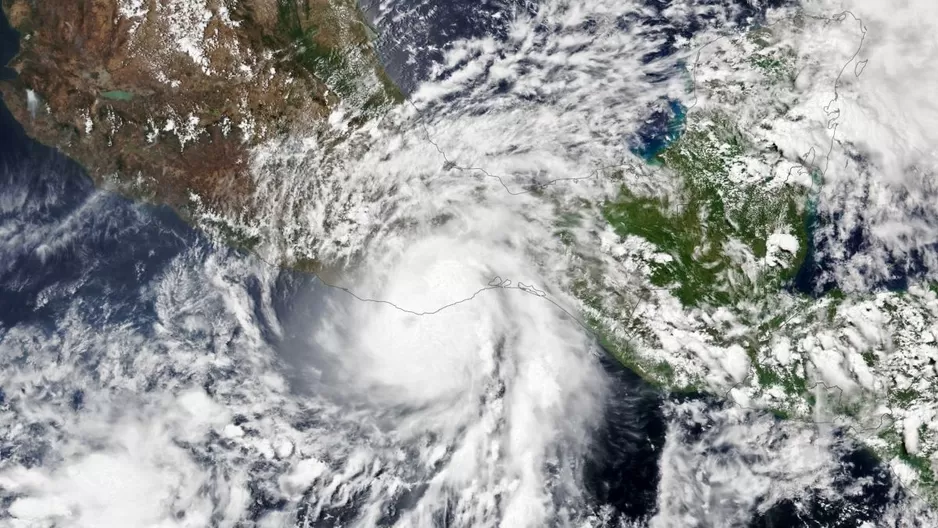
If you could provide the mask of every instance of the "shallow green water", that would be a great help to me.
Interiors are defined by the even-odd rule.
[[[103,92],[99,95],[104,98],[107,99],[123,101],[128,101],[133,99],[134,94],[130,92],[118,90]]]

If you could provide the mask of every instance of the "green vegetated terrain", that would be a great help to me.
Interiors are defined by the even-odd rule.
[[[653,159],[678,177],[683,187],[678,203],[663,199],[637,196],[624,187],[618,198],[604,207],[604,216],[620,236],[635,235],[655,244],[671,261],[652,263],[652,284],[669,288],[685,306],[725,306],[778,287],[792,278],[806,255],[808,243],[804,229],[804,213],[805,189],[789,186],[769,187],[765,181],[740,185],[729,180],[730,164],[745,152],[744,140],[728,117],[715,115],[702,127],[689,131]],[[790,233],[798,239],[799,249],[784,266],[761,266],[757,278],[747,273],[744,257],[727,250],[742,243],[753,259],[760,261],[767,256],[767,238],[775,232]]]
[[[747,40],[755,45],[757,50],[748,57],[749,63],[760,70],[770,82],[784,82],[793,80],[796,70],[794,66],[796,55],[795,50],[789,46],[777,46],[778,42],[770,30],[766,28],[760,28],[749,32],[746,36]]]
[[[600,206],[603,217],[620,237],[639,236],[667,257],[648,261],[651,285],[668,290],[685,309],[730,310],[739,324],[732,332],[715,324],[706,330],[713,346],[739,346],[749,355],[751,370],[745,384],[755,397],[772,393],[771,403],[759,405],[781,419],[813,422],[815,410],[822,398],[824,412],[839,424],[868,424],[865,415],[881,403],[871,392],[847,395],[839,388],[817,382],[805,355],[797,355],[783,365],[773,357],[772,338],[782,335],[802,335],[790,322],[795,317],[803,328],[837,328],[838,311],[847,298],[837,289],[820,298],[784,293],[807,256],[809,245],[807,226],[812,190],[801,185],[770,185],[760,178],[731,181],[731,168],[755,150],[726,115],[697,113],[686,132],[649,161],[681,183],[676,197],[663,198],[639,195],[623,185],[617,197]],[[596,332],[602,347],[649,382],[673,392],[707,391],[703,380],[678,378],[673,365],[638,353],[631,337],[642,337],[641,323],[632,319],[638,302],[604,289],[598,266],[591,267],[589,261],[573,284],[573,292],[585,306],[585,320]],[[885,445],[870,444],[873,452],[883,461],[898,459],[914,471],[918,479],[916,490],[923,499],[938,505],[935,470],[925,448],[919,453],[908,453],[897,426],[888,421],[863,430],[861,436],[879,438]],[[781,252],[779,265],[757,267],[756,275],[751,274],[753,262],[763,261],[770,251],[766,242],[773,233],[787,233],[797,238],[798,250],[793,254]],[[907,409],[924,401],[918,386],[888,392],[885,399],[891,409]],[[577,215],[568,215],[557,225],[560,238],[572,236],[566,228],[577,223]],[[860,355],[867,366],[875,369],[882,357],[868,350]],[[929,434],[922,425],[921,438]],[[784,296],[789,304],[777,303]]]
[[[731,329],[717,323],[700,330],[714,347],[740,346],[750,358],[750,374],[743,384],[753,397],[772,396],[759,405],[776,417],[813,423],[817,409],[859,435],[882,461],[898,461],[913,471],[918,480],[914,491],[927,501],[938,505],[938,488],[931,456],[937,449],[925,424],[920,427],[921,449],[911,454],[904,444],[901,421],[870,421],[881,404],[901,413],[934,399],[922,393],[920,382],[905,388],[847,394],[839,387],[818,383],[818,368],[806,354],[795,354],[783,363],[774,356],[773,339],[789,336],[793,346],[812,329],[835,329],[847,326],[839,312],[848,298],[836,288],[819,298],[785,292],[808,257],[813,190],[801,184],[773,181],[772,174],[751,174],[747,162],[759,158],[765,147],[751,144],[732,116],[718,111],[696,111],[687,116],[687,130],[648,162],[678,183],[678,191],[665,196],[648,195],[624,185],[616,197],[597,207],[603,218],[619,237],[640,237],[657,249],[658,257],[646,260],[650,285],[669,291],[686,310],[728,310],[738,325]],[[643,300],[630,292],[615,292],[603,280],[602,265],[585,258],[572,287],[573,293],[583,303],[586,323],[595,330],[604,349],[648,381],[670,391],[707,391],[702,374],[678,375],[674,369],[681,368],[637,351],[635,342],[656,343],[635,314]],[[768,83],[792,83],[795,57],[789,48],[759,49],[748,58],[748,64],[762,73]],[[891,375],[885,368],[881,351],[858,351],[863,363],[888,384]],[[577,245],[570,227],[579,221],[571,213],[557,225],[557,234],[568,248]],[[772,250],[768,242],[773,234],[788,234],[797,240],[797,252]],[[888,312],[893,302],[904,303],[904,293],[896,293],[879,308]],[[900,367],[905,376],[922,376],[920,366]],[[821,175],[813,173],[811,179],[817,185]],[[769,164],[754,163],[756,170]]]
[[[716,323],[699,329],[714,347],[741,347],[750,359],[750,378],[743,383],[759,393],[771,392],[776,403],[768,410],[783,418],[808,416],[816,403],[817,388],[807,377],[801,355],[784,364],[772,359],[772,337],[787,333],[793,311],[808,324],[821,324],[821,318],[833,317],[839,298],[825,299],[827,308],[819,309],[813,299],[787,295],[783,291],[791,284],[808,254],[810,243],[807,227],[813,190],[797,183],[779,182],[769,162],[761,162],[766,147],[752,143],[731,114],[716,110],[696,110],[687,115],[685,131],[647,162],[677,183],[678,191],[665,196],[642,194],[624,184],[615,198],[599,206],[603,218],[619,237],[638,237],[650,243],[659,254],[646,262],[651,286],[669,291],[686,310],[729,310],[738,325],[732,328]],[[635,342],[654,345],[656,338],[635,314],[643,300],[630,292],[615,292],[603,280],[601,266],[586,262],[573,284],[573,293],[583,302],[586,321],[598,334],[602,345],[620,361],[651,382],[672,391],[705,390],[701,372],[677,374],[673,365],[637,352]],[[757,45],[741,66],[760,73],[760,85],[747,88],[773,91],[791,82],[796,58],[790,48],[773,46],[770,31],[756,30],[745,37]],[[828,395],[826,404],[845,414],[856,412],[857,402],[841,401],[840,393]],[[797,250],[769,245],[773,235],[791,237],[797,242]],[[575,243],[569,231],[558,225],[558,234],[571,248]],[[787,305],[778,304],[779,296],[786,296]]]
[[[349,101],[363,112],[365,118],[370,117],[389,105],[400,103],[404,98],[403,94],[384,71],[371,44],[372,35],[355,2],[339,1],[327,9],[306,0],[278,0],[278,22],[279,32],[287,37],[293,46],[294,59],[298,65],[321,80],[339,97]],[[349,21],[346,16],[354,12],[355,20]]]
[[[811,190],[802,185],[777,182],[766,163],[746,164],[759,158],[764,145],[753,145],[734,117],[724,110],[694,110],[686,116],[686,128],[670,144],[647,161],[678,184],[679,191],[666,196],[647,195],[624,184],[615,198],[598,206],[603,218],[619,237],[638,237],[650,243],[659,254],[647,261],[651,286],[669,291],[685,309],[729,309],[748,330],[743,333],[715,327],[705,330],[714,346],[741,346],[749,355],[759,386],[779,389],[796,404],[812,403],[800,363],[767,366],[760,361],[773,334],[786,323],[786,314],[780,313],[773,300],[795,277],[811,246],[807,226]],[[677,383],[673,366],[665,362],[651,361],[634,351],[633,341],[655,342],[655,337],[634,314],[643,300],[632,292],[617,292],[604,283],[600,265],[586,261],[573,284],[573,292],[586,307],[585,316],[609,352],[650,381],[672,390],[701,389],[694,380]],[[727,93],[725,104],[745,104],[738,95],[760,90],[770,93],[791,88],[797,56],[791,48],[780,44],[772,30],[761,28],[730,42],[744,53],[736,68],[755,73],[750,85],[731,80],[706,82],[718,100]],[[771,236],[795,238],[797,249],[770,245]],[[557,233],[568,247],[576,247],[572,234],[561,225]],[[788,413],[791,409],[779,409],[778,413]]]
[[[318,82],[316,93],[311,95],[328,107],[342,103],[348,115],[348,125],[353,128],[382,115],[390,108],[403,102],[406,96],[385,71],[374,45],[375,32],[366,22],[364,14],[354,0],[336,0],[325,2],[314,0],[277,0],[276,24],[262,35],[265,46],[283,56],[280,64],[296,77],[314,78]],[[203,228],[211,232],[227,245],[252,253],[263,241],[252,223],[230,218],[212,218],[200,221]],[[326,127],[322,133],[323,146],[327,151],[342,143],[348,137],[343,133]],[[318,264],[312,266],[301,257],[280,263],[298,270],[318,269]],[[133,94],[113,92],[101,96],[112,99],[132,98]],[[223,111],[211,111],[218,118],[222,118]]]

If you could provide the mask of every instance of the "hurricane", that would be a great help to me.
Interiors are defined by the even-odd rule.
[[[95,186],[62,155],[22,139],[5,151],[0,211],[0,363],[0,494],[5,526],[588,527],[887,526],[927,526],[935,520],[926,501],[905,489],[893,472],[835,422],[810,423],[743,406],[729,393],[735,372],[750,365],[727,350],[709,375],[725,394],[664,391],[621,365],[578,298],[578,270],[599,269],[629,298],[664,294],[646,283],[647,268],[627,266],[597,206],[627,187],[673,197],[680,190],[635,153],[669,132],[659,118],[676,108],[691,109],[698,47],[713,37],[794,16],[789,2],[492,1],[471,3],[385,0],[362,7],[379,33],[378,51],[407,100],[364,123],[343,106],[307,133],[274,138],[251,150],[252,214],[237,219],[238,228],[264,241],[247,252],[185,223],[169,208],[141,203]],[[195,216],[209,220],[218,214],[206,205]]]

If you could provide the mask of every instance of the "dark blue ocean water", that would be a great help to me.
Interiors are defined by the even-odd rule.
[[[487,0],[465,1],[437,0],[358,0],[366,15],[376,26],[379,36],[376,44],[387,72],[405,93],[411,93],[420,82],[428,78],[431,67],[442,59],[447,46],[455,40],[477,37],[491,36],[501,41],[505,36],[514,12],[536,9],[538,0]]]
[[[881,261],[876,264],[885,268],[885,273],[872,269],[866,259],[860,258],[856,271],[865,277],[865,285],[872,290],[905,291],[913,281],[933,276],[934,270],[929,269],[925,253],[934,253],[938,248],[938,244],[923,248],[911,247],[901,252],[894,253],[877,251],[877,242],[868,230],[863,203],[843,205],[859,209],[859,221],[855,218],[850,219],[854,226],[844,238],[819,237],[819,233],[837,231],[831,228],[843,225],[846,215],[844,210],[827,210],[819,213],[816,198],[811,198],[806,206],[805,229],[809,243],[807,254],[791,286],[793,290],[803,294],[819,297],[838,289],[840,285],[836,272],[844,268],[851,259],[865,255],[874,255]],[[933,210],[910,211],[913,220],[938,226],[938,217]],[[840,255],[836,259],[833,254]]]
[[[44,320],[51,324],[70,303],[70,294],[87,300],[87,315],[91,320],[141,315],[136,299],[139,285],[155,276],[172,257],[197,239],[197,235],[168,208],[143,206],[116,195],[96,192],[91,181],[79,166],[55,150],[31,141],[3,105],[0,109],[0,191],[0,224],[4,231],[0,246],[0,324],[8,328],[23,320]]]
[[[143,205],[111,193],[97,191],[82,168],[58,152],[28,139],[4,106],[0,105],[0,292],[0,332],[27,320],[54,330],[64,311],[78,299],[89,322],[130,324],[146,332],[155,319],[153,306],[139,299],[140,286],[152,280],[181,252],[196,246],[215,252],[203,237],[168,208]],[[659,458],[665,441],[666,423],[661,404],[669,397],[643,383],[635,374],[606,359],[602,364],[615,383],[602,425],[596,433],[594,454],[584,465],[586,491],[600,503],[609,505],[632,518],[644,518],[656,509]],[[838,520],[830,526],[857,526],[862,519],[872,518],[887,500],[883,485],[875,484],[867,496],[776,505],[753,520],[753,527],[799,526],[807,520]],[[278,317],[317,316],[314,305],[298,302],[311,290],[323,287],[313,276],[283,270],[275,294]],[[450,27],[450,33],[424,35],[420,38],[441,39],[489,27],[473,18],[475,3],[437,3],[427,28]],[[845,456],[844,487],[858,477],[868,477],[875,483],[882,483],[883,468],[863,451],[855,450]],[[649,128],[638,148],[649,154],[673,139],[676,122],[684,110],[672,104],[663,126]],[[5,62],[15,51],[16,35],[0,20],[0,57]],[[87,396],[79,390],[69,395],[73,411],[80,412]],[[267,504],[261,491],[253,499],[258,508],[277,508],[278,504]],[[222,258],[249,258],[229,250],[219,250]],[[276,347],[289,355],[289,334]],[[42,455],[35,455],[34,465],[43,463]],[[0,450],[8,454],[10,445]]]
[[[768,9],[798,3],[792,0],[700,0],[689,2],[692,6],[687,6],[687,12],[696,13],[674,24],[674,2],[670,0],[643,0],[643,10],[636,10],[630,15],[622,18],[620,23],[625,31],[636,25],[655,29],[650,35],[661,43],[656,51],[642,57],[646,63],[662,57],[671,55],[678,51],[679,42],[689,39],[697,33],[709,28],[732,26],[739,27],[763,22]],[[722,19],[728,14],[729,21]],[[713,5],[716,9],[706,9]]]
[[[456,0],[359,0],[359,4],[378,33],[377,47],[389,75],[405,93],[411,93],[419,83],[427,78],[432,65],[440,61],[446,49],[454,40],[487,36],[499,40],[504,40],[513,17],[520,13],[536,11],[543,0]],[[730,13],[730,24],[738,26],[761,23],[768,8],[797,4],[797,0],[696,0],[696,15],[685,18],[678,24],[665,12],[673,6],[671,0],[645,0],[643,8],[620,18],[617,24],[626,32],[639,25],[659,45],[656,50],[643,57],[645,63],[676,53],[680,42],[703,30],[724,24],[719,13]],[[705,9],[709,4],[718,8],[711,10]]]

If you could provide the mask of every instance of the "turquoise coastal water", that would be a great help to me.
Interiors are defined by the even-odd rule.
[[[636,134],[635,143],[630,149],[633,153],[650,162],[676,140],[680,138],[685,128],[687,109],[679,102],[675,100],[670,100],[666,109],[656,111],[650,116]]]

